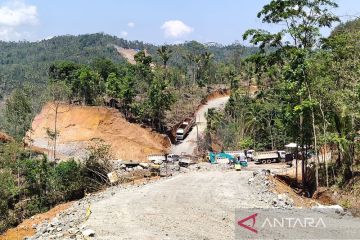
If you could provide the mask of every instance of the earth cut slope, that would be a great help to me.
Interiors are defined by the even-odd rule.
[[[142,161],[146,161],[147,155],[157,153],[165,152],[170,147],[170,143],[167,137],[152,131],[139,125],[130,123],[115,109],[102,107],[76,106],[63,104],[58,108],[57,127],[59,133],[57,147],[58,156],[61,158],[72,157],[79,158],[84,157],[86,151],[86,147],[93,139],[101,139],[107,144],[111,145],[111,151],[116,159]],[[43,108],[40,114],[37,115],[32,124],[32,129],[31,138],[34,146],[48,150],[52,148],[52,144],[49,140],[47,133],[47,129],[54,130],[55,120],[55,113],[53,104],[48,103]]]

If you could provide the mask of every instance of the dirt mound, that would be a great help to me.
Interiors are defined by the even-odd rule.
[[[319,187],[314,193],[312,198],[317,200],[323,204],[327,205],[331,205],[336,204],[336,201],[334,201],[333,196],[333,194],[331,190],[327,188],[321,187]]]
[[[295,188],[291,188],[293,187],[291,183],[295,183],[297,182],[293,179],[292,179],[287,176],[281,176],[277,175],[273,177],[271,175],[269,178],[274,184],[273,191],[279,194],[280,193],[285,193],[292,198],[296,207],[306,207],[308,208],[313,206],[316,205],[316,201],[310,198],[307,198],[299,194],[299,189]]]
[[[111,149],[114,155],[117,159],[130,160],[145,161],[147,155],[166,151],[170,145],[170,143],[167,137],[151,131],[150,129],[144,128],[138,125],[127,122],[116,109],[101,107],[77,106],[64,104],[59,107],[58,113],[57,126],[59,134],[57,147],[58,157],[75,157],[80,158],[84,156],[86,152],[85,150],[90,141],[94,139],[102,139],[107,144],[111,145]],[[46,149],[52,149],[52,144],[47,134],[47,129],[54,130],[55,114],[52,104],[47,104],[35,118],[32,125],[33,131],[30,137],[34,140],[33,145],[39,148]]]

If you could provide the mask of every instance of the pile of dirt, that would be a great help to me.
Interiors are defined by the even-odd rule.
[[[295,189],[290,186],[291,184],[292,186],[291,182],[295,183],[295,180],[288,177],[276,175],[274,177],[272,176],[269,177],[269,180],[274,183],[273,190],[274,192],[279,193],[285,193],[290,197],[292,198],[296,207],[306,207],[308,208],[314,206],[318,201],[315,200],[310,198],[305,197],[300,195],[300,191],[295,186]],[[322,203],[326,205],[328,204]]]
[[[333,197],[333,193],[330,189],[323,187],[319,187],[315,192],[312,197],[312,198],[317,200],[323,204],[326,205],[331,205],[336,204],[336,202]]]
[[[57,141],[57,150],[59,158],[65,158],[70,157],[81,158],[85,156],[86,152],[86,148],[91,141],[95,139],[102,139],[107,144],[111,145],[111,150],[116,159],[142,161],[146,161],[146,155],[166,152],[170,145],[168,138],[139,125],[130,123],[124,118],[118,110],[104,107],[79,106],[63,104],[58,108],[57,127],[59,135]],[[52,143],[49,139],[47,129],[54,130],[55,117],[55,113],[53,105],[48,103],[36,117],[32,124],[33,131],[30,136],[33,141],[32,145],[42,149],[52,150]]]

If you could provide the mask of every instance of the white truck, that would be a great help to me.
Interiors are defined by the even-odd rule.
[[[225,151],[225,153],[232,155],[234,157],[243,157],[247,159],[249,161],[253,161],[253,154],[255,151],[251,149],[249,149],[247,150],[228,151]]]
[[[285,161],[285,151],[272,151],[256,152],[256,150],[253,154],[253,158],[256,164],[263,164],[267,163],[269,164],[275,162]]]
[[[176,141],[184,140],[187,135],[191,130],[195,123],[195,117],[193,116],[194,117],[189,117],[184,120],[178,128],[176,132]]]

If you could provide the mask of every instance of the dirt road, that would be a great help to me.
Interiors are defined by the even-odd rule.
[[[207,123],[205,115],[207,112],[209,108],[215,108],[220,109],[225,107],[225,105],[229,98],[228,96],[224,97],[218,98],[211,100],[209,100],[207,104],[203,106],[197,111],[196,116],[196,125],[189,134],[186,138],[185,140],[178,144],[172,146],[171,151],[171,153],[179,155],[183,153],[192,155],[196,147],[197,138],[198,134],[199,136],[203,135],[206,128],[206,123]]]
[[[96,203],[92,207],[92,215],[86,224],[90,228],[95,230],[97,239],[134,239],[138,240],[147,239],[234,239],[234,209],[238,207],[266,207],[264,202],[259,201],[258,197],[247,183],[248,178],[252,176],[252,172],[229,172],[212,171],[208,172],[194,172],[179,175],[175,177],[143,186],[136,189],[117,191],[115,195]]]

